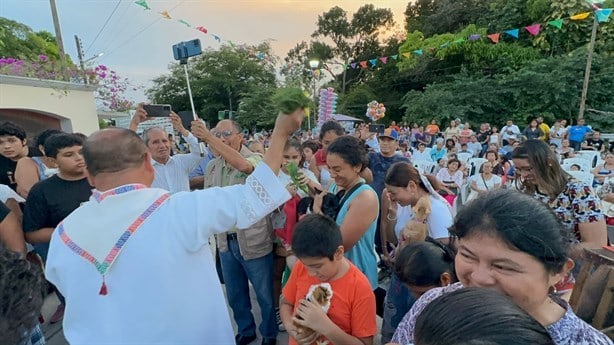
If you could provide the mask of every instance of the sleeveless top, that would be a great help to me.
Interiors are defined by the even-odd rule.
[[[37,165],[38,166],[39,174],[39,178],[41,181],[46,179],[54,175],[58,172],[58,169],[50,168],[47,167],[43,162],[41,157],[32,157],[32,158]]]
[[[377,217],[371,224],[367,230],[354,246],[353,248],[345,252],[345,257],[347,258],[367,276],[373,290],[377,289],[378,283],[377,264],[378,256],[375,250],[375,238]],[[341,208],[336,218],[336,222],[340,227],[348,211],[349,206],[352,200],[363,191],[370,190],[375,193],[372,187],[364,183],[348,197]],[[335,194],[338,192],[336,184],[334,183],[329,187],[329,192]],[[378,206],[378,215],[379,213],[379,204]]]

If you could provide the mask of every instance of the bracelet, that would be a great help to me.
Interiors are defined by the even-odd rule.
[[[393,219],[390,215],[390,213],[387,214],[387,219],[390,221],[396,221],[397,219],[396,214],[394,218]]]

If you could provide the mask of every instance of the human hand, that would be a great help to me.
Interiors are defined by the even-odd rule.
[[[322,212],[323,199],[327,192],[321,191],[313,196],[314,199],[312,208],[312,212],[321,214]]]
[[[178,131],[184,136],[188,134],[187,132],[188,132],[184,127],[181,119],[175,112],[171,111],[169,115],[170,118],[174,128]]]
[[[387,191],[385,194],[386,201],[388,205],[388,220],[393,221],[391,220],[396,220],[396,217],[398,209],[398,205],[397,203],[392,201],[389,193]]]
[[[296,340],[298,344],[303,345],[310,345],[314,343],[320,335],[316,332],[312,331],[300,333],[299,334],[297,330],[292,337]]]
[[[211,132],[207,129],[206,125],[203,121],[199,120],[193,120],[191,124],[191,130],[193,135],[202,140],[206,142],[210,137],[211,136]]]
[[[139,103],[138,105],[135,113],[131,120],[131,128],[134,124],[134,130],[136,130],[136,126],[142,122],[146,121],[150,119],[148,116],[147,112],[145,111],[143,107],[144,103]]]
[[[279,134],[285,137],[289,137],[300,128],[305,114],[304,109],[300,108],[290,114],[284,114],[280,112],[277,117],[273,131],[274,134]]]
[[[294,184],[288,184],[286,187],[286,188],[291,195],[292,196],[294,197],[297,193],[297,192],[296,188]]]
[[[299,304],[295,316],[293,319],[298,325],[312,329],[317,333],[324,334],[330,324],[330,320],[322,308],[323,307],[316,302],[303,299],[299,301]]]

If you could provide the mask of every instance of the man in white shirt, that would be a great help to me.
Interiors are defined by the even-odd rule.
[[[512,136],[516,136],[520,134],[521,133],[518,127],[519,126],[514,125],[512,120],[508,120],[506,124],[501,130],[502,145],[504,146],[508,144],[508,139]]]
[[[209,237],[233,227],[244,230],[288,200],[290,195],[276,177],[282,163],[283,149],[288,137],[299,128],[304,116],[304,110],[298,110],[290,115],[279,115],[271,139],[271,144],[262,162],[247,179],[246,184],[170,195],[166,190],[149,187],[154,179],[154,170],[147,147],[134,132],[118,128],[106,129],[92,134],[83,147],[89,178],[96,189],[91,199],[66,218],[53,233],[45,272],[46,276],[66,297],[67,303],[63,326],[65,338],[72,344],[234,344],[233,331],[221,286],[218,281],[208,243]],[[200,135],[208,132],[203,123],[194,120],[191,130]]]
[[[190,191],[189,176],[201,160],[200,149],[197,138],[184,128],[181,120],[179,116],[172,111],[170,117],[174,128],[181,133],[182,136],[189,146],[190,150],[190,154],[182,154],[170,155],[172,144],[169,139],[168,135],[164,129],[159,127],[153,127],[148,129],[143,132],[143,139],[150,152],[153,166],[155,171],[155,176],[152,187],[168,190],[172,194],[182,191]],[[135,113],[130,125],[130,129],[135,131],[139,123],[147,120],[147,113],[144,111]]]

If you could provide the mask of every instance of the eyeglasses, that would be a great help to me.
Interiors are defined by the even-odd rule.
[[[217,138],[221,138],[222,136],[227,139],[228,138],[235,134],[234,132],[230,130],[221,131],[214,131],[216,130],[212,131],[212,134],[216,136]]]

